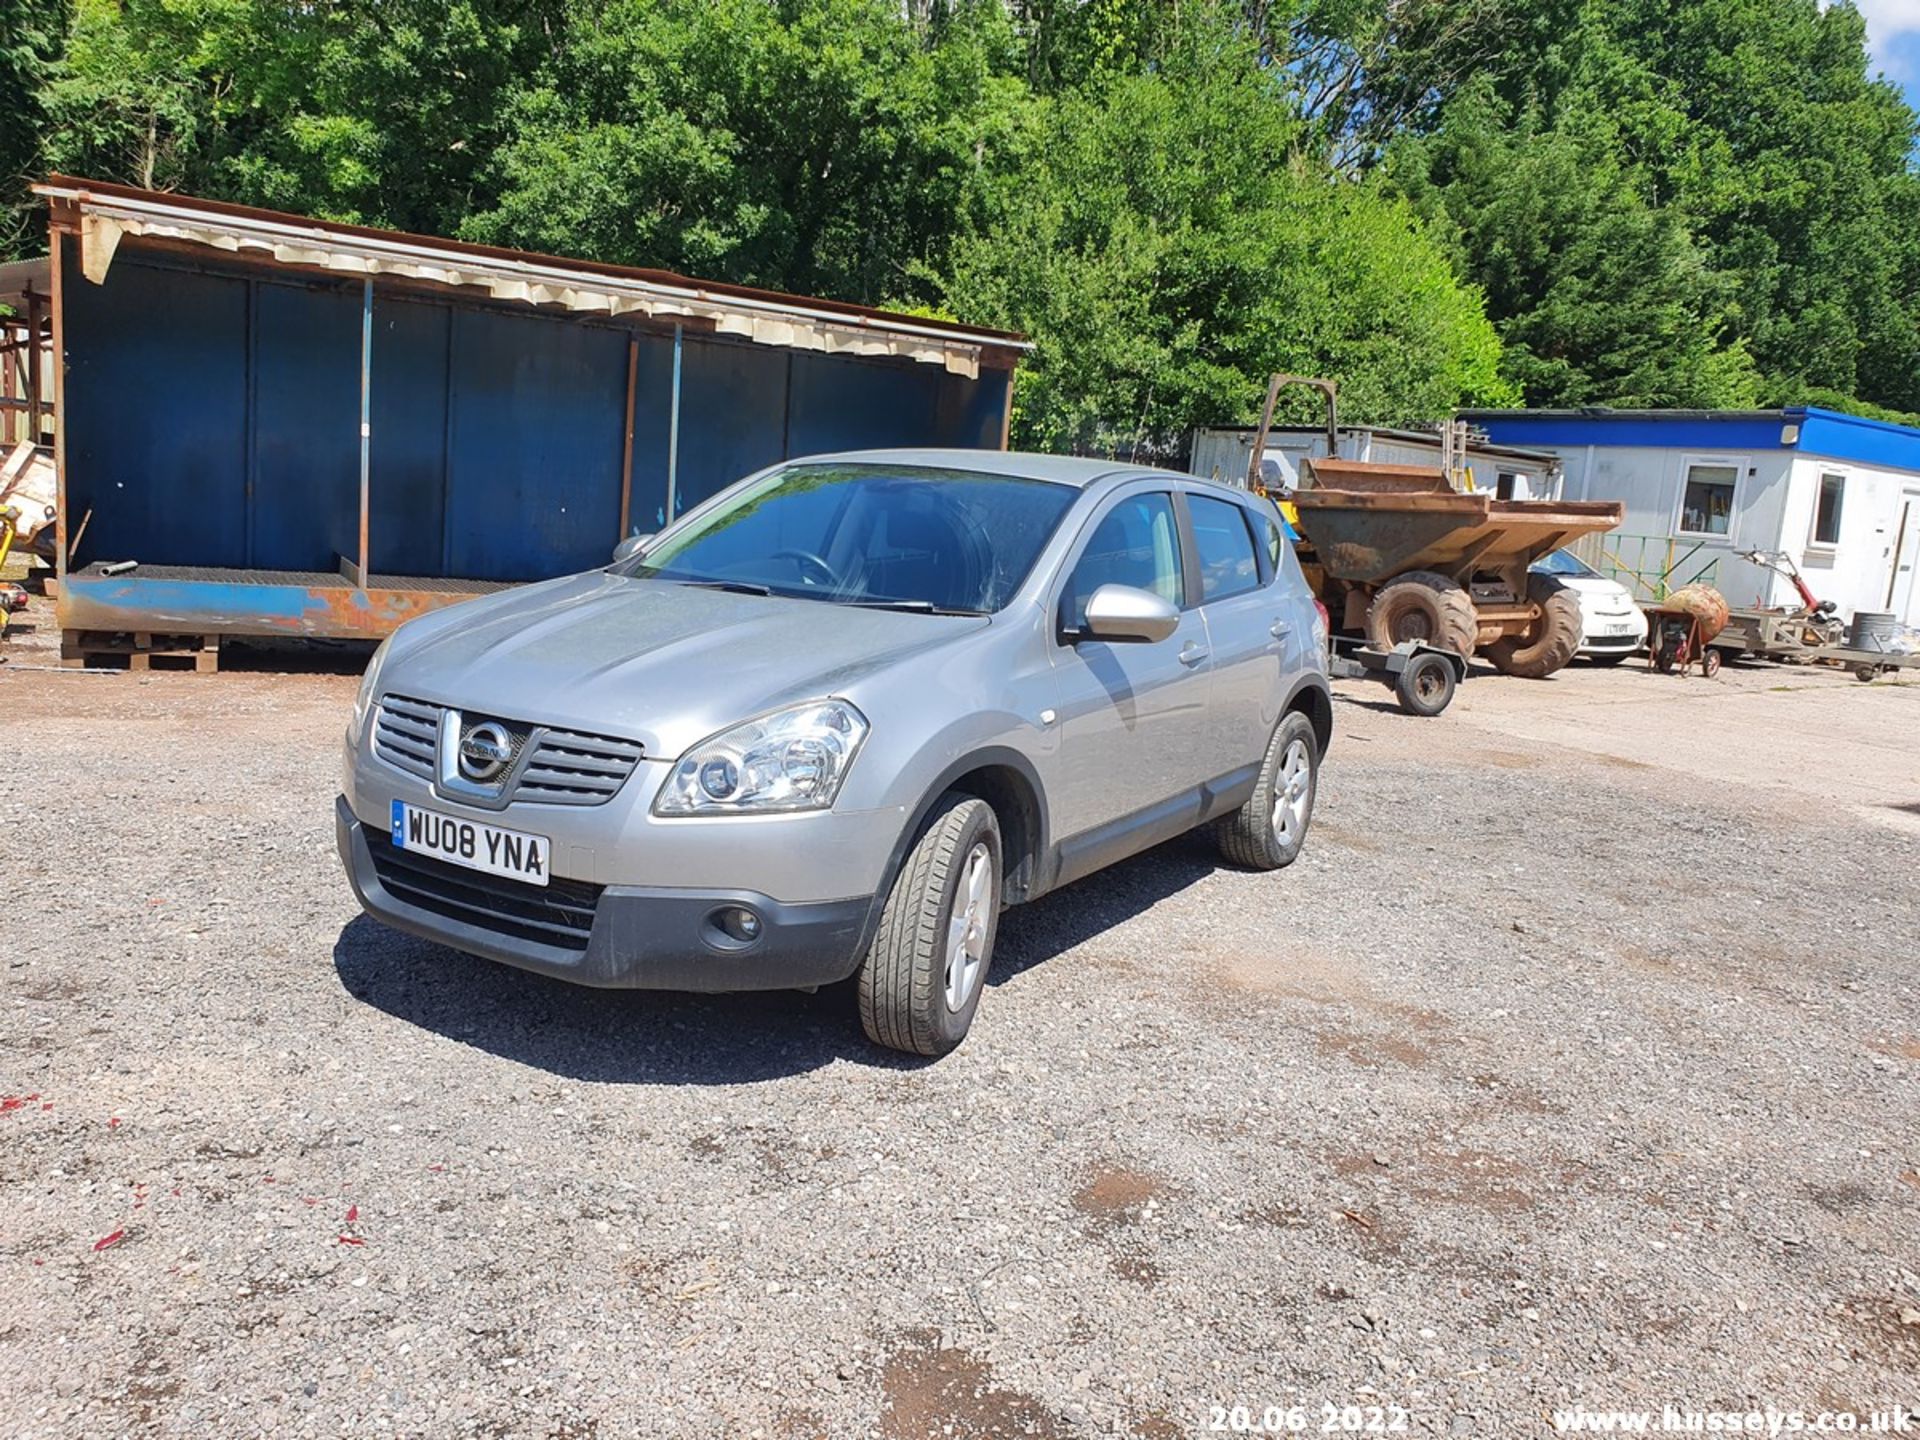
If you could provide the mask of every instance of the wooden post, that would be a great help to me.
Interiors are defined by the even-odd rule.
[[[27,290],[28,342],[26,350],[27,370],[27,397],[28,437],[36,446],[41,443],[42,434],[41,417],[42,411],[41,320],[42,314],[40,298],[34,291]]]
[[[358,568],[359,588],[365,589],[369,573],[370,469],[370,388],[373,291],[372,280],[370,276],[363,281],[362,346],[360,373],[360,422]]]
[[[66,354],[64,323],[64,255],[67,238],[76,229],[72,218],[61,205],[50,217],[52,365],[54,390],[54,439],[56,478],[55,563],[60,605],[64,605],[66,598],[68,514],[68,466],[65,392]],[[29,362],[37,366],[39,358],[35,354]]]
[[[623,542],[630,532],[631,510],[631,496],[638,344],[637,336],[630,335],[627,351],[627,370],[625,404],[624,435],[620,476],[619,523],[618,540]]]
[[[678,498],[678,462],[682,377],[683,325],[676,323],[674,331],[674,345],[669,425],[668,462],[665,521],[670,524],[676,517]]]
[[[1010,366],[1006,373],[1002,422],[1000,432],[999,449],[1004,452],[1009,449],[1015,389],[1016,370]]]

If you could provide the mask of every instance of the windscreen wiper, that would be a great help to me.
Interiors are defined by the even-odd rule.
[[[715,580],[680,580],[673,582],[694,588],[703,588],[741,594],[765,597],[773,594],[771,588],[765,585],[751,582],[713,579]]]
[[[959,616],[978,617],[987,613],[978,609],[939,606],[927,600],[914,598],[896,599],[861,599],[842,602],[858,607],[946,616]]]

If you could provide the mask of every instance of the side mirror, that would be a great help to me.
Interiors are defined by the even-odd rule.
[[[1179,626],[1180,612],[1172,603],[1146,590],[1117,584],[1099,586],[1087,602],[1083,634],[1090,638],[1120,642],[1157,642],[1169,638]]]
[[[632,535],[622,540],[612,551],[612,563],[618,564],[634,557],[643,551],[647,542],[653,538],[652,533]]]

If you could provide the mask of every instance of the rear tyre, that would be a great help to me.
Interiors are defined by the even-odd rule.
[[[1419,640],[1459,653],[1464,659],[1473,656],[1479,626],[1469,591],[1451,578],[1434,572],[1414,571],[1401,575],[1378,591],[1367,613],[1365,626],[1369,644],[1386,651],[1405,640]]]
[[[1000,906],[1002,842],[994,811],[985,801],[959,794],[945,795],[901,867],[884,906],[875,938],[858,972],[859,1009],[865,1034],[877,1044],[926,1057],[946,1054],[965,1038],[977,1010],[991,958]]]
[[[1431,653],[1419,655],[1402,671],[1395,685],[1395,693],[1399,706],[1405,713],[1424,718],[1431,718],[1443,713],[1450,703],[1456,689],[1456,678],[1453,665],[1443,657]]]
[[[1584,632],[1577,594],[1552,577],[1535,575],[1529,579],[1529,598],[1542,609],[1540,617],[1526,636],[1504,638],[1487,647],[1486,656],[1502,673],[1522,678],[1538,679],[1550,676],[1566,666],[1576,654]]]
[[[1239,810],[1213,824],[1214,839],[1224,858],[1236,866],[1268,872],[1293,863],[1304,845],[1316,797],[1319,748],[1313,726],[1306,715],[1294,710],[1283,717],[1270,742],[1252,795]]]

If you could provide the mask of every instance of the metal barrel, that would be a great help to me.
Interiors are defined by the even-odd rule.
[[[1890,650],[1903,629],[1894,613],[1858,611],[1854,616],[1848,634],[1848,644],[1853,649],[1882,652]]]

